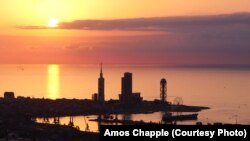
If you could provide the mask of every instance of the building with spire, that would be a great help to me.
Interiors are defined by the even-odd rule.
[[[104,80],[102,68],[102,64],[101,63],[100,73],[100,77],[98,79],[98,101],[100,102],[104,102],[105,100],[104,89],[105,91],[104,87],[104,84],[105,80]]]

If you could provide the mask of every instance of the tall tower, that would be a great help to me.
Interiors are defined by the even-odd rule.
[[[100,76],[98,80],[98,101],[103,102],[105,101],[104,94],[104,81],[102,69],[102,65],[101,63]]]
[[[167,101],[166,97],[167,99],[167,82],[165,78],[162,78],[160,82],[160,99],[162,102],[166,102]]]
[[[124,77],[122,77],[122,92],[121,93],[128,96],[128,95],[132,95],[132,73],[126,72],[124,73]]]

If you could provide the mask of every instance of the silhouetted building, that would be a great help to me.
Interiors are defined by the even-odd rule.
[[[14,100],[15,98],[14,92],[4,92],[4,99],[7,100]]]
[[[122,80],[121,79],[122,83],[122,92],[120,93],[127,95],[131,95],[132,93],[132,73],[126,72],[125,74],[124,72],[124,77],[121,78]]]
[[[103,102],[105,101],[104,92],[104,83],[105,81],[103,77],[102,67],[102,63],[101,65],[100,76],[98,80],[98,101]]]
[[[92,95],[92,100],[94,101],[98,101],[98,95],[99,94],[95,93],[93,94]]]
[[[160,99],[162,102],[166,102],[167,101],[166,97],[167,99],[167,82],[165,78],[162,78],[160,82]]]
[[[132,73],[126,72],[124,73],[124,77],[121,78],[121,83],[122,81],[121,88],[121,94],[119,96],[120,101],[124,104],[130,104],[142,101],[142,96],[141,98],[140,93],[133,93],[132,90]]]

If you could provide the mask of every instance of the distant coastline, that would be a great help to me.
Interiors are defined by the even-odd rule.
[[[165,103],[161,103],[160,101],[143,101],[139,103],[130,106],[121,104],[118,100],[110,100],[105,102],[105,104],[86,99],[82,100],[78,99],[59,99],[55,100],[47,99],[41,99],[29,98],[19,97],[15,99],[10,101],[3,100],[5,99],[0,99],[0,108],[1,110],[0,114],[3,115],[15,116],[16,114],[23,115],[28,115],[31,117],[57,117],[66,116],[89,115],[110,114],[139,113],[149,113],[161,111],[166,112],[164,111],[168,111],[175,112],[173,111],[186,112],[198,112],[202,110],[209,109],[208,107],[200,106],[173,105],[169,105]]]

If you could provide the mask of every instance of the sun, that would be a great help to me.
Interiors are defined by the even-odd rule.
[[[53,28],[58,27],[58,23],[59,23],[58,19],[54,18],[52,18],[48,20],[48,27]]]

